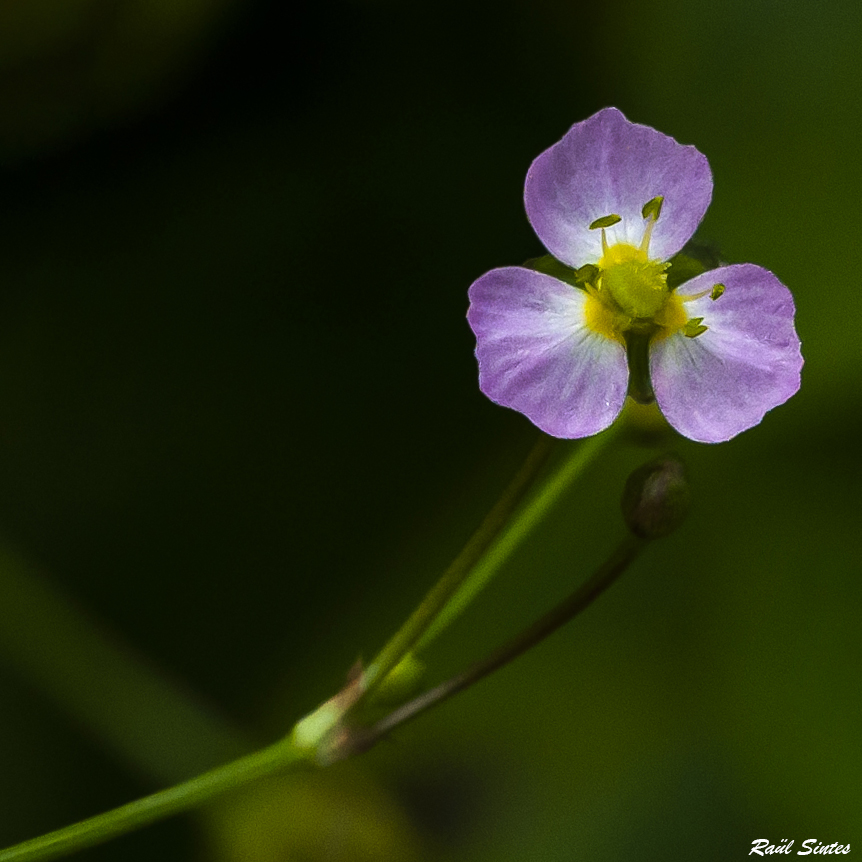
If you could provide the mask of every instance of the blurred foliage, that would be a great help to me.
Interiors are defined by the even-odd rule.
[[[5,154],[0,265],[0,529],[7,545],[33,562],[130,645],[209,700],[226,725],[265,742],[335,691],[355,659],[377,650],[458,550],[530,447],[534,429],[477,393],[465,289],[483,271],[543,254],[522,212],[522,184],[529,162],[576,121],[609,103],[707,154],[717,183],[701,236],[728,260],[765,264],[794,290],[806,364],[801,393],[738,439],[715,448],[679,442],[693,485],[694,512],[678,533],[658,545],[582,619],[502,673],[410,725],[341,773],[261,788],[214,820],[176,821],[80,854],[81,860],[227,858],[243,829],[262,847],[302,846],[341,822],[348,841],[378,835],[367,859],[525,860],[729,859],[746,854],[756,837],[859,841],[862,774],[859,613],[860,359],[850,323],[861,311],[854,229],[862,191],[858,151],[862,98],[857,52],[862,10],[842,0],[585,4],[342,0],[327,4],[75,2],[46,14],[41,3],[5,4],[0,15],[0,153]],[[0,658],[0,842],[6,845],[153,790],[154,775],[131,771],[41,686]],[[618,500],[626,477],[648,454],[631,445],[599,465],[427,658],[429,683],[461,667],[555,603],[623,535]]]
[[[196,66],[228,9],[238,0],[65,0],[61,4],[47,0],[6,0],[0,7],[0,159],[21,158],[64,146],[129,118],[162,99]]]
[[[304,777],[260,782],[243,794],[238,794],[214,809],[210,817],[211,827],[206,834],[210,849],[208,857],[217,862],[277,862],[294,859],[310,862],[375,862],[386,859],[398,859],[404,862],[418,862],[424,857],[414,833],[415,829],[400,804],[374,781],[351,764]]]

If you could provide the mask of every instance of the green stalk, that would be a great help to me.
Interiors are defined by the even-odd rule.
[[[424,649],[460,615],[498,572],[505,562],[538,525],[565,492],[580,478],[601,452],[614,438],[623,423],[619,422],[605,432],[575,444],[547,478],[527,504],[497,535],[485,554],[464,580],[455,594],[425,631],[416,646],[416,652]]]
[[[496,505],[459,555],[409,619],[384,648],[365,673],[308,716],[297,722],[292,732],[280,742],[209,771],[197,777],[92,818],[0,851],[0,862],[36,862],[55,858],[104,842],[125,833],[201,805],[219,795],[256,780],[313,763],[322,764],[360,750],[355,732],[344,724],[344,718],[420,641],[424,646],[462,612],[504,562],[616,433],[610,430],[584,442],[555,469],[522,513],[512,518],[547,459],[553,440],[543,436]],[[455,680],[398,710],[378,728],[380,734],[477,680],[509,659],[496,653],[478,674],[475,668]],[[513,648],[519,653],[531,645],[525,641]],[[532,626],[526,636],[535,638]],[[547,621],[536,624],[547,628]]]
[[[367,668],[362,679],[366,696],[380,685],[386,677],[411,650],[442,611],[497,535],[506,528],[510,518],[549,456],[554,440],[543,434],[510,484],[465,546],[413,613],[390,640]]]
[[[273,745],[205,773],[190,780],[78,823],[21,843],[0,852],[0,862],[34,862],[59,858],[69,853],[97,845],[130,831],[193,808],[227,791],[236,789],[255,780],[296,768],[308,762],[309,750],[299,747],[288,737]]]
[[[464,671],[398,708],[369,728],[358,727],[350,730],[331,753],[329,762],[367,750],[394,729],[478,682],[485,677],[505,666],[549,636],[592,604],[631,564],[651,540],[628,535],[590,578],[559,604],[509,641],[498,648],[485,658],[476,662]]]
[[[40,574],[0,545],[0,607],[3,613],[0,628],[0,658],[65,710],[129,767],[160,785],[176,782],[246,753],[254,747],[241,733],[218,718],[216,713],[194,699],[180,684],[170,679]]]

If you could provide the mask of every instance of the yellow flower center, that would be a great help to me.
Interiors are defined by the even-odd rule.
[[[603,254],[597,265],[595,275],[585,286],[588,295],[585,310],[587,327],[600,334],[626,344],[626,334],[633,331],[648,335],[651,340],[664,338],[686,327],[688,320],[682,301],[667,284],[667,271],[669,263],[650,259],[648,250],[651,232],[661,210],[661,198],[656,198],[644,205],[645,231],[639,248],[624,242],[608,246],[605,230],[621,219],[613,214],[596,220],[590,228],[601,227]]]
[[[668,264],[649,260],[646,251],[624,243],[620,243],[609,248],[598,264],[600,271],[599,290],[603,290],[619,309],[632,318],[651,318],[662,308],[669,293],[666,274]]]

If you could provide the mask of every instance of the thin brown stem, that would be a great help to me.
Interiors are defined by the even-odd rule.
[[[542,434],[519,471],[462,550],[413,613],[368,667],[364,680],[366,696],[384,680],[386,676],[411,649],[422,636],[456,591],[492,542],[507,523],[529,489],[551,452],[555,440]]]
[[[516,636],[462,672],[405,704],[368,728],[354,728],[342,738],[340,752],[333,755],[334,760],[369,748],[394,729],[503,667],[550,635],[585,609],[615,581],[634,560],[649,541],[631,535],[623,541],[612,555],[574,592],[554,608]]]

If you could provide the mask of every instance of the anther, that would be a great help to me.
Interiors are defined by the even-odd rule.
[[[696,317],[688,320],[683,328],[683,333],[686,337],[693,338],[697,337],[707,331],[708,327],[702,324],[703,317]]]
[[[640,249],[647,254],[653,228],[659,217],[663,202],[663,196],[656,196],[649,201],[643,206],[642,211],[643,218],[647,221]]]
[[[642,217],[646,220],[651,218],[653,221],[657,221],[660,215],[664,198],[660,195],[648,201],[642,208]]]
[[[610,227],[618,223],[623,219],[617,214],[611,214],[599,218],[595,220],[589,225],[589,229],[592,230],[601,228],[602,229]]]

